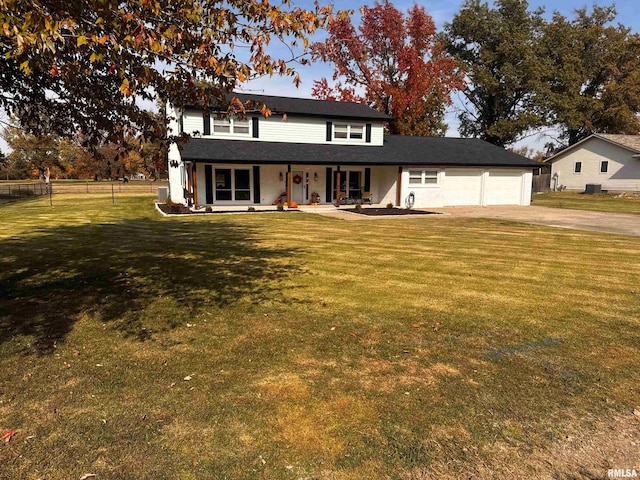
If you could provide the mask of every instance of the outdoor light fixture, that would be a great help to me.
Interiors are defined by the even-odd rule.
[[[314,181],[317,182],[318,180],[318,173],[316,172],[314,172]]]
[[[283,173],[281,172],[279,172],[279,180],[282,181],[283,181]]]

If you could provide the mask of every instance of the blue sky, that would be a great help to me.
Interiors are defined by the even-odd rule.
[[[311,97],[311,89],[314,81],[324,77],[331,79],[332,71],[332,65],[317,62],[309,66],[299,66],[297,71],[301,74],[302,84],[297,89],[288,77],[273,77],[254,80],[243,85],[243,90],[266,94],[305,97]],[[405,12],[416,3],[424,7],[434,20],[438,31],[442,30],[445,23],[450,22],[463,5],[464,0],[400,1],[392,1],[395,7]],[[558,0],[554,2],[547,2],[536,0],[531,0],[529,4],[532,11],[540,7],[545,7],[545,17],[550,18],[555,10],[568,17],[573,15],[574,10],[585,7],[589,9],[594,5],[608,6],[613,2],[596,0],[588,3],[578,0]],[[614,3],[618,13],[617,22],[622,23],[636,32],[640,31],[640,0],[620,0]],[[553,131],[546,131],[527,138],[518,144],[537,149],[543,149],[545,143],[555,136]],[[449,128],[446,136],[458,136],[458,122],[454,110],[460,107],[462,100],[459,96],[454,96],[454,105],[446,117]],[[361,4],[346,0],[335,0],[333,4],[336,10],[355,10],[357,16],[359,6],[365,4],[371,6],[375,4],[374,0],[369,1]],[[273,41],[269,51],[273,56],[286,54],[284,49],[278,48],[277,43]],[[308,0],[294,0],[295,5],[304,8],[312,8],[313,2]],[[319,32],[310,41],[321,41],[325,36],[324,32]]]

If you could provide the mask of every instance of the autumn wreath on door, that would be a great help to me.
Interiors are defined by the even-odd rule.
[[[301,175],[297,174],[293,176],[293,183],[298,184],[300,184],[302,182],[302,178]]]

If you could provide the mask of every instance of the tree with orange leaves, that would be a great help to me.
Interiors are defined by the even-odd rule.
[[[389,130],[392,134],[415,135],[444,135],[447,126],[443,120],[446,106],[451,104],[451,93],[464,87],[463,75],[453,58],[446,53],[437,38],[435,24],[422,6],[414,5],[405,16],[387,0],[370,7],[361,7],[362,19],[357,31],[349,17],[339,18],[330,25],[328,37],[325,42],[312,44],[312,58],[335,64],[333,79],[337,83],[332,87],[325,78],[314,82],[313,94],[316,98],[363,102],[390,116]]]

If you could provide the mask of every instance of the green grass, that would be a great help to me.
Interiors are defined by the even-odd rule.
[[[106,197],[59,197],[52,208],[40,199],[0,207],[0,434],[11,429],[17,434],[0,448],[3,478],[76,478],[92,472],[100,479],[151,478],[273,479],[452,478],[536,478],[554,475],[561,479],[588,467],[554,453],[568,435],[589,438],[598,430],[628,417],[638,403],[640,336],[640,244],[636,238],[555,229],[492,220],[434,217],[348,222],[303,213],[279,213],[161,218],[152,207],[153,196],[120,196],[113,207]],[[592,461],[598,478],[605,478],[605,460],[594,455]],[[611,435],[597,452],[606,456]],[[615,452],[637,449],[627,442]]]
[[[629,213],[640,214],[640,194],[604,194],[586,195],[582,193],[570,192],[552,192],[543,194],[534,194],[532,200],[532,204],[538,206],[584,210],[619,213]]]

